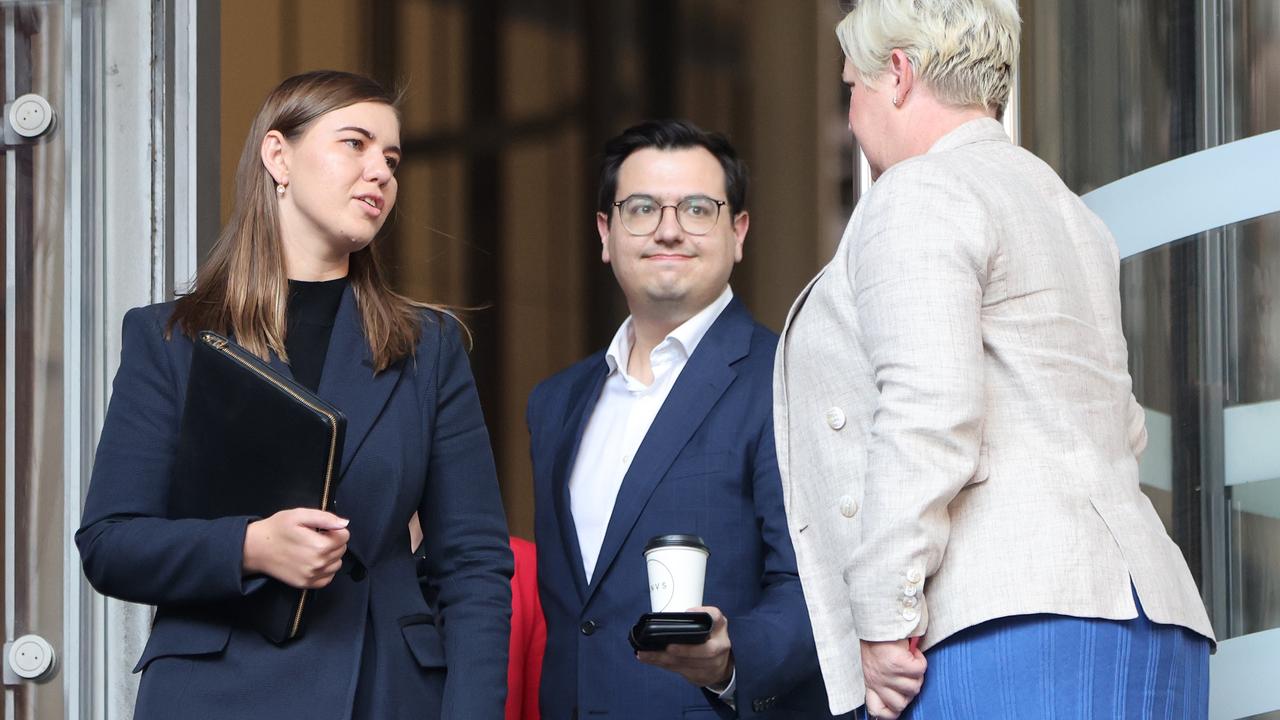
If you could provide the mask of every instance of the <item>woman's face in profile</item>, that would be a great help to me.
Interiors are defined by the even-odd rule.
[[[885,168],[884,158],[886,141],[888,134],[886,126],[889,120],[889,108],[883,106],[891,105],[891,100],[886,97],[884,92],[878,90],[860,77],[853,65],[846,59],[843,66],[842,79],[850,92],[848,112],[849,128],[868,161],[873,179],[877,178]]]
[[[281,199],[282,218],[286,244],[314,245],[309,250],[326,254],[325,250],[346,254],[363,249],[371,242],[395,204],[398,187],[394,172],[401,159],[400,140],[400,123],[394,108],[382,103],[363,102],[332,111],[317,118],[299,138],[286,144],[285,152],[289,175],[286,191]]]

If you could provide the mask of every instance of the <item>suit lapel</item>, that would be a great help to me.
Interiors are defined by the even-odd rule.
[[[345,474],[360,446],[376,421],[401,376],[405,361],[401,360],[382,372],[374,375],[372,353],[363,332],[361,319],[352,288],[348,285],[340,302],[327,351],[317,394],[333,404],[345,414],[347,421],[339,479]]]
[[[808,283],[799,294],[789,310],[782,329],[781,337],[786,337],[795,316],[803,305],[815,285],[825,272],[826,268],[825,265]]]
[[[775,422],[784,429],[776,450],[780,467],[786,468],[789,460],[789,450],[786,432],[787,424],[786,420],[789,409],[787,405],[786,369],[786,354],[787,340],[793,320],[817,283],[826,271],[825,265],[809,282],[796,298],[788,312],[775,353],[775,367],[773,377],[774,399],[773,405]]]
[[[711,326],[689,359],[638,449],[618,493],[587,594],[588,602],[606,575],[652,494],[677,456],[736,377],[732,364],[748,353],[752,328],[750,316],[736,297]]]
[[[580,547],[571,508],[568,483],[586,425],[607,378],[608,368],[602,356],[599,363],[591,365],[571,389],[560,443],[556,450],[552,475],[552,493],[563,545],[567,550],[576,588],[580,598],[585,601],[588,586]]]

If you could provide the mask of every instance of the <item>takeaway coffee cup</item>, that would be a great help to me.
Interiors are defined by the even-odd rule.
[[[671,534],[654,537],[645,546],[651,605],[651,612],[685,612],[689,607],[702,606],[706,564],[710,551],[699,536],[684,534]]]

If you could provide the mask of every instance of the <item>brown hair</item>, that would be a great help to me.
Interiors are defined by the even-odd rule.
[[[398,111],[399,98],[368,77],[340,71],[314,71],[287,78],[267,96],[249,131],[236,173],[236,196],[231,217],[199,270],[192,290],[179,298],[166,330],[169,337],[175,325],[191,338],[202,329],[235,336],[236,342],[265,360],[271,351],[287,362],[285,344],[288,287],[274,180],[261,162],[260,144],[272,129],[295,141],[323,114],[362,102],[383,103]],[[363,330],[373,355],[375,372],[380,372],[413,352],[422,330],[422,308],[444,311],[441,307],[417,303],[391,290],[372,244],[350,255],[348,276],[362,319]]]

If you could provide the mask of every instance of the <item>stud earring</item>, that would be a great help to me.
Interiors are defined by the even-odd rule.
[[[900,101],[899,96],[895,95],[892,100],[892,104],[896,107],[900,106]]]
[[[283,197],[286,191],[286,187],[284,183],[280,183],[276,185],[275,191],[279,197]]]

